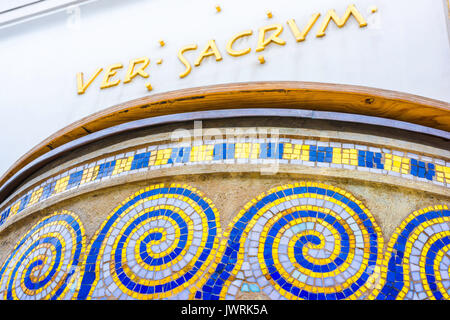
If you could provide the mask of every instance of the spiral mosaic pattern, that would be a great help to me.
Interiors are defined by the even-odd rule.
[[[85,231],[78,217],[68,211],[64,211],[44,218],[37,223],[21,239],[5,262],[0,272],[1,282],[1,298],[11,300],[32,300],[43,299],[47,300],[62,299],[71,299],[79,288],[80,281],[78,281],[82,274],[80,263],[86,244]]]
[[[189,298],[190,287],[200,279],[215,255],[218,245],[218,235],[220,231],[218,214],[212,202],[194,188],[174,184],[169,186],[158,185],[142,190],[124,201],[107,219],[95,236],[86,261],[86,271],[78,298],[83,299],[91,298],[99,300],[109,295],[119,299],[140,299]]]
[[[77,170],[69,169],[38,183],[34,188],[19,189],[8,203],[0,204],[0,230],[6,227],[16,215],[22,215],[32,207],[45,202],[65,191],[76,191],[85,184],[101,184],[106,180],[151,170],[164,170],[169,167],[203,164],[221,164],[234,165],[245,163],[250,165],[280,163],[294,166],[305,165],[312,168],[327,167],[351,170],[369,171],[371,174],[395,176],[415,181],[430,183],[450,189],[450,164],[443,158],[432,158],[424,154],[420,155],[393,149],[386,149],[386,145],[379,147],[341,142],[328,142],[316,140],[312,137],[305,141],[298,137],[270,138],[251,138],[225,139],[220,142],[214,140],[206,141],[202,144],[180,146],[176,143],[157,145],[128,147],[124,150],[119,150],[102,158],[86,163],[81,163]]]
[[[325,299],[329,300],[362,298],[374,282],[382,255],[383,242],[380,229],[369,211],[349,193],[338,188],[322,184],[302,182],[273,189],[249,202],[234,220],[226,236],[230,237],[225,244],[226,248],[220,263],[196,297],[206,299],[234,299],[240,288],[258,287],[273,299]]]
[[[422,209],[414,212],[405,219],[397,229],[389,242],[387,250],[381,288],[374,291],[373,295],[381,300],[404,299],[421,300],[425,299],[436,300],[450,300],[450,212],[446,206],[439,205]]]

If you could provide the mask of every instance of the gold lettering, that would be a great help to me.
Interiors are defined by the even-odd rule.
[[[101,84],[100,88],[103,89],[115,86],[119,84],[120,82],[121,81],[117,79],[116,81],[109,82],[111,81],[109,80],[117,74],[117,72],[116,70],[121,68],[124,66],[121,64],[116,64],[109,66],[109,68],[108,68]]]
[[[257,47],[255,51],[259,52],[264,50],[266,46],[272,42],[273,42],[280,45],[285,45],[286,42],[282,39],[278,37],[282,32],[283,28],[281,24],[273,24],[275,25],[264,26],[266,27],[261,27],[259,30],[258,43]],[[275,30],[267,39],[265,37],[266,33]]]
[[[232,47],[235,41],[245,36],[249,36],[253,34],[253,31],[251,30],[246,30],[248,31],[244,31],[236,35],[232,38],[230,40],[227,44],[227,47],[226,47],[228,54],[230,54],[232,56],[241,56],[247,54],[251,52],[251,48],[247,48],[242,50],[234,50]]]
[[[186,68],[184,72],[179,74],[179,77],[182,78],[186,77],[190,72],[191,72],[192,68],[188,60],[183,56],[184,52],[191,50],[195,50],[197,49],[197,45],[195,44],[191,45],[188,45],[180,49],[178,53],[178,57],[179,59],[183,64]]]
[[[85,85],[83,79],[83,72],[77,73],[77,89],[78,94],[84,94],[86,90],[95,79],[101,72],[104,69],[102,68],[98,68],[94,74]]]
[[[316,36],[321,37],[325,36],[325,32],[331,20],[340,28],[345,25],[352,15],[361,27],[367,26],[365,19],[353,4],[350,4],[341,19],[334,9],[329,10],[322,22]],[[257,45],[255,51],[260,52],[273,42],[279,45],[285,45],[286,41],[279,37],[283,31],[283,25],[279,24],[272,24],[258,29],[258,34]],[[149,66],[150,60],[147,56],[130,61],[123,83],[129,83],[138,75],[144,78],[148,78],[149,74],[144,70]],[[293,18],[286,21],[286,22],[297,42],[304,41],[322,14],[316,13],[311,16],[309,20],[301,31]],[[250,47],[238,50],[233,49],[235,42],[244,37],[252,36],[254,30],[247,30],[236,34],[227,42],[226,50],[229,55],[236,57],[245,55],[251,52],[252,48]],[[204,58],[214,56],[216,61],[222,61],[222,56],[214,40],[209,40],[207,44],[194,63],[195,66],[200,66]],[[117,86],[121,80],[112,80],[117,74],[117,70],[124,67],[119,63],[108,66],[100,86],[101,89]],[[197,44],[191,44],[181,48],[178,53],[178,58],[185,67],[185,70],[179,74],[180,79],[186,77],[192,70],[191,64],[184,55],[186,51],[197,50]],[[76,74],[77,80],[77,93],[81,95],[85,93],[87,89],[103,70],[103,68],[98,68],[85,84],[84,79],[84,74],[80,72]],[[264,56],[261,55],[257,57],[262,65],[265,61]],[[152,90],[151,84],[147,82],[146,86],[148,90]],[[376,7],[371,7],[372,13],[377,11]],[[267,12],[267,17],[272,18],[271,12]],[[156,64],[161,64],[163,59],[159,59]],[[160,40],[160,45],[164,46],[164,41]]]
[[[148,78],[149,74],[144,71],[147,66],[148,66],[150,62],[149,58],[145,57],[141,58],[130,61],[130,62],[127,73],[123,81],[123,83],[129,83],[134,78],[138,75],[139,75],[144,78]],[[135,70],[134,69],[137,64],[142,64],[140,67]]]
[[[287,23],[294,36],[295,37],[297,42],[299,42],[304,41],[306,37],[320,16],[320,13],[315,13],[317,14],[313,14],[305,28],[300,32],[300,31],[297,26],[294,19],[291,19],[287,21]]]
[[[363,17],[358,11],[353,4],[349,6],[344,14],[343,18],[339,18],[337,14],[334,9],[329,10],[326,15],[316,36],[321,37],[325,36],[325,31],[330,21],[333,20],[338,27],[342,28],[350,17],[352,14],[359,24],[360,27],[364,27],[367,26],[367,22],[365,21]]]
[[[215,43],[215,40],[210,40],[203,51],[201,53],[197,60],[196,60],[194,64],[195,66],[199,66],[204,58],[206,57],[213,56],[213,54],[216,58],[216,61],[218,61],[222,60],[222,57]]]

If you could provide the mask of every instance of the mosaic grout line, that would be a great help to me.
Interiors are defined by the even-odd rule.
[[[220,163],[234,164],[249,163],[271,163],[271,161],[313,167],[324,167],[343,168],[349,170],[358,170],[381,174],[401,177],[406,179],[435,184],[448,188],[450,184],[450,164],[440,159],[433,159],[427,156],[420,156],[392,150],[345,143],[333,143],[334,147],[330,143],[313,140],[301,140],[285,138],[277,139],[248,139],[243,142],[239,139],[230,139],[237,142],[205,143],[196,145],[182,146],[175,144],[166,144],[144,148],[140,147],[119,158],[112,156],[80,166],[78,170],[70,169],[41,183],[36,187],[26,191],[24,195],[20,197],[2,211],[0,215],[0,226],[25,209],[63,192],[71,190],[90,183],[97,183],[124,173],[130,173],[160,169],[173,166]]]
[[[336,300],[347,299],[391,300],[396,299],[419,300],[450,300],[450,211],[446,205],[431,206],[412,212],[400,223],[385,248],[382,232],[369,209],[349,192],[335,186],[306,181],[271,188],[244,205],[222,233],[220,223],[220,215],[211,200],[196,188],[179,184],[158,184],[141,189],[127,198],[108,215],[87,245],[84,227],[80,218],[73,213],[63,210],[41,219],[20,239],[0,269],[0,299],[14,300],[31,299],[201,299],[205,300],[234,299],[241,293],[263,293],[270,299]]]

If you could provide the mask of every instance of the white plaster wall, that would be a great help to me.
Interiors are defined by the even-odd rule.
[[[71,123],[95,112],[126,101],[151,94],[204,85],[251,81],[294,80],[359,85],[405,92],[450,102],[450,53],[447,23],[447,12],[442,0],[276,0],[229,0],[212,2],[208,0],[100,0],[0,29],[0,175],[22,155],[45,138]],[[76,93],[76,72],[82,72],[89,78],[96,68],[116,63],[125,64],[116,78],[123,80],[129,60],[143,56],[150,57],[149,79],[136,78],[133,82],[102,90],[98,89],[104,72],[94,82],[82,96]],[[180,79],[177,75],[185,69],[176,54],[183,45],[197,43],[199,50],[185,54],[192,64],[209,39],[215,39],[224,59],[220,63],[209,57],[186,78]],[[341,30],[331,21],[324,38],[314,37],[327,10],[334,8],[341,17],[350,3],[355,4],[368,22],[367,28],[360,28],[353,16]],[[283,23],[284,30],[281,36],[288,43],[284,46],[271,45],[259,54],[255,52],[258,28],[273,23]],[[294,18],[301,29],[315,11],[322,14],[306,41],[297,44],[286,24],[287,19]],[[226,53],[225,45],[232,36],[247,29],[254,30],[254,35],[236,43],[236,47],[252,46],[252,53],[241,57],[231,57]],[[267,61],[261,66],[256,57],[262,53]],[[148,81],[155,89],[150,92],[144,87]],[[374,5],[378,7],[377,13],[371,14],[369,8]],[[216,13],[215,4],[221,4],[222,12]],[[265,13],[272,10],[273,18],[269,20]],[[158,45],[161,38],[167,43],[163,48]],[[163,65],[155,65],[159,57],[164,60]]]

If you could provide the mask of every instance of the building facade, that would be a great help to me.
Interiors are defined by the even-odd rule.
[[[4,1],[0,6],[0,109],[1,146],[0,175],[0,299],[109,299],[289,299],[312,300],[367,299],[450,300],[450,8],[447,0],[400,0],[240,1],[168,0],[25,1]]]

